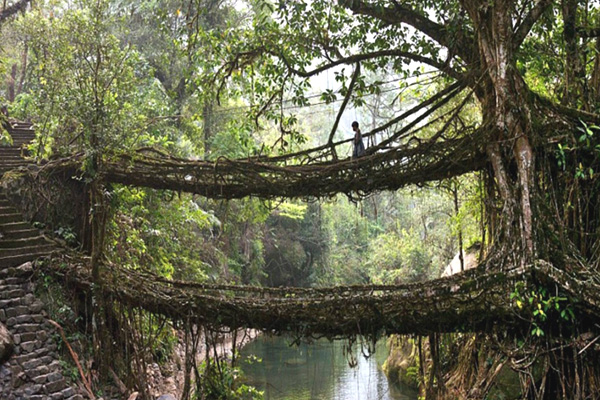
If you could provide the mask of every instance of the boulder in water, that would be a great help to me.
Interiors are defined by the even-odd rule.
[[[172,395],[170,394],[167,394],[159,396],[156,400],[178,400]]]
[[[284,364],[290,366],[305,365],[306,363],[306,359],[302,358],[291,358],[284,361]]]

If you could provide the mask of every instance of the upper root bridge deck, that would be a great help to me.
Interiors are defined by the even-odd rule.
[[[339,193],[351,193],[361,196],[375,191],[394,190],[407,185],[441,180],[481,169],[486,165],[486,158],[478,141],[471,138],[458,139],[407,144],[388,149],[383,149],[358,159],[331,160],[302,164],[296,160],[279,157],[273,158],[253,158],[232,160],[223,158],[212,161],[205,161],[181,159],[169,156],[161,156],[143,151],[136,154],[109,158],[102,163],[101,176],[106,181],[128,185],[195,193],[211,198],[229,199],[253,196],[267,199],[281,197],[292,198],[315,197],[327,197]],[[82,155],[55,161],[45,165],[40,172],[49,173],[64,170],[76,170],[82,165]]]

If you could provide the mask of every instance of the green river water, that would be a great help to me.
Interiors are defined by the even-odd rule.
[[[330,342],[326,340],[315,341],[311,344],[304,344],[290,347],[291,339],[283,337],[271,337],[261,336],[244,347],[241,353],[242,360],[255,357],[261,359],[260,363],[243,361],[240,364],[249,384],[263,391],[265,400],[402,400],[417,399],[417,393],[408,388],[389,382],[381,367],[387,356],[386,343],[380,343],[374,355],[366,359],[361,355],[360,346],[355,346],[354,351],[358,365],[352,369],[348,364],[347,358],[344,354],[342,342]]]

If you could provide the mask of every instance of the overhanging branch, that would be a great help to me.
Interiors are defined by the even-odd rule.
[[[527,36],[534,25],[545,11],[551,6],[553,0],[538,0],[529,12],[515,32],[513,39],[513,48],[514,50],[518,49],[524,40]]]
[[[464,60],[472,61],[475,53],[475,47],[473,41],[463,36],[458,37],[451,35],[445,26],[432,21],[419,13],[396,2],[394,7],[384,7],[379,5],[371,4],[362,0],[338,0],[339,4],[358,14],[369,16],[389,24],[395,24],[404,23],[409,25],[428,36],[444,47],[451,49]]]
[[[596,27],[594,28],[577,28],[577,32],[581,37],[586,38],[591,38],[600,37],[600,28]]]
[[[316,75],[340,65],[347,64],[352,64],[363,61],[386,57],[395,57],[404,58],[429,65],[457,79],[463,78],[462,74],[450,67],[448,63],[444,63],[415,53],[391,49],[367,53],[357,54],[336,60],[316,68],[310,71],[306,72],[295,69],[283,55],[272,54],[281,58],[291,72],[296,75],[303,78],[308,78]]]
[[[25,9],[30,2],[32,0],[20,0],[15,3],[0,12],[0,24],[4,22],[7,19],[11,17],[21,11],[25,10]]]
[[[357,63],[353,75],[342,104],[339,110],[335,121],[329,136],[327,143],[332,149],[335,159],[337,159],[337,154],[333,145],[333,139],[344,111],[350,99],[355,85],[360,75],[360,63]]]

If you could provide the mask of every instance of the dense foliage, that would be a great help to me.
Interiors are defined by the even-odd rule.
[[[10,99],[11,116],[36,121],[38,139],[31,147],[38,159],[85,152],[90,159],[85,176],[94,176],[94,156],[146,147],[188,157],[241,157],[259,151],[298,149],[323,140],[333,124],[332,104],[346,91],[342,71],[335,72],[332,81],[343,84],[339,92],[331,81],[320,95],[324,82],[315,82],[318,98],[302,91],[310,86],[307,79],[290,96],[279,89],[280,104],[293,112],[289,116],[257,106],[281,86],[283,64],[268,60],[243,67],[251,73],[228,72],[235,79],[228,85],[212,75],[228,57],[259,38],[284,39],[271,35],[285,14],[290,36],[305,14],[277,11],[267,2],[252,2],[247,5],[207,0],[184,10],[178,2],[132,3],[118,9],[108,1],[81,2],[76,6],[40,3],[22,17],[3,26],[5,75],[18,70],[18,85],[7,79],[3,94]],[[325,285],[339,283],[397,282],[437,276],[457,250],[458,230],[469,230],[468,242],[479,239],[479,210],[462,201],[460,215],[453,210],[450,193],[442,187],[395,194],[379,194],[359,202],[342,198],[316,203],[241,201],[218,203],[189,195],[113,186],[110,190],[111,214],[106,256],[113,261],[130,268],[147,268],[170,277],[204,280],[208,279],[274,285]],[[409,83],[390,70],[396,78],[385,84],[375,72],[368,72],[372,83],[366,84],[355,100],[355,116],[373,128],[388,116],[413,104],[413,99],[432,89],[430,79]],[[347,46],[363,39],[365,32],[341,39]],[[337,27],[352,22],[336,8]]]
[[[1,11],[0,100],[8,103],[11,116],[34,121],[38,135],[29,152],[37,162],[79,154],[84,161],[76,178],[91,186],[89,211],[94,239],[68,238],[104,261],[128,268],[149,270],[170,278],[274,286],[319,286],[348,283],[401,283],[437,277],[457,252],[464,263],[465,249],[483,247],[477,256],[486,256],[489,268],[506,269],[544,260],[565,270],[596,274],[600,264],[599,148],[598,139],[600,75],[598,3],[578,0],[410,1],[358,0],[198,0],[194,1],[156,0],[144,2],[103,0],[12,2]],[[482,171],[393,193],[349,193],[329,199],[303,199],[214,201],[196,195],[103,183],[102,163],[127,153],[210,160],[286,155],[280,165],[345,160],[352,154],[351,120],[359,120],[369,152],[384,151],[395,146],[434,143],[451,148],[456,139],[466,139],[484,155],[487,163]],[[565,371],[562,357],[547,361],[547,373],[563,371],[548,379],[548,386],[571,388],[582,386],[576,366]],[[559,304],[533,292],[529,297],[539,310]],[[521,342],[510,355],[526,352]],[[536,383],[528,382],[523,391],[536,390]],[[0,130],[0,145],[11,140]],[[542,337],[541,321],[532,340]],[[428,384],[433,394],[434,367]],[[526,301],[517,291],[512,300]]]

